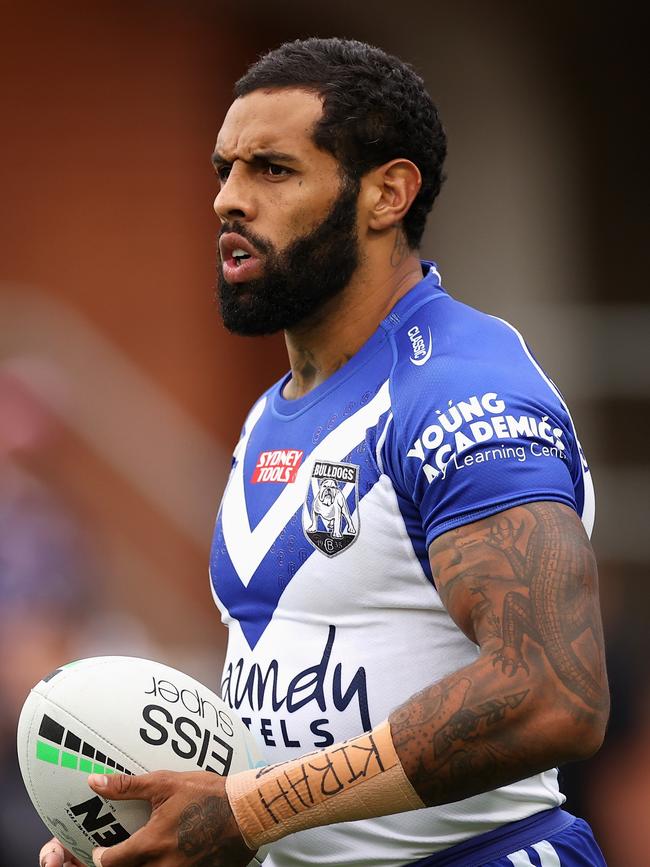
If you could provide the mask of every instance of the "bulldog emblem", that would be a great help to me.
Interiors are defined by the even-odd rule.
[[[303,528],[305,535],[312,545],[329,557],[339,554],[356,540],[359,531],[358,496],[359,467],[353,464],[316,461],[310,479],[308,493],[303,506]]]

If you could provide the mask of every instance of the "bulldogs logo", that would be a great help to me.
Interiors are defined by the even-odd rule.
[[[341,552],[355,541],[359,532],[358,501],[358,485],[359,467],[351,464],[317,461],[314,466],[310,480],[308,494],[303,506],[303,531],[311,544],[330,558]]]

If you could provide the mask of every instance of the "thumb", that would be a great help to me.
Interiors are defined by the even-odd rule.
[[[100,774],[91,774],[88,778],[88,784],[95,792],[105,798],[110,798],[118,800],[127,799],[150,800],[155,792],[151,774],[144,773],[139,775],[121,774],[104,775]]]

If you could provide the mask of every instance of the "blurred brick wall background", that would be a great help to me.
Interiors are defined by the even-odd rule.
[[[649,467],[647,445],[650,369],[647,350],[650,327],[645,234],[647,130],[642,122],[644,44],[630,5],[520,4],[513,0],[428,2],[356,4],[333,0],[321,9],[289,0],[275,7],[252,0],[244,6],[212,2],[42,2],[0,3],[0,186],[2,197],[0,244],[0,701],[7,753],[0,753],[0,835],[28,821],[10,755],[16,713],[30,684],[62,659],[95,653],[150,654],[217,684],[225,639],[207,584],[207,557],[215,512],[244,413],[256,395],[286,367],[282,341],[233,338],[221,327],[213,297],[216,220],[210,207],[216,188],[208,158],[235,79],[259,52],[298,35],[341,35],[370,40],[414,63],[439,104],[450,139],[448,178],[426,236],[423,253],[439,262],[446,287],[457,297],[516,323],[567,398],[593,469],[598,497],[595,545],[599,557],[615,699],[609,743],[597,761],[566,774],[573,804],[593,818],[613,867],[647,864],[648,830],[637,814],[647,802],[650,755],[647,683],[650,535],[647,531]],[[0,850],[0,863],[21,867],[37,848],[22,835]]]

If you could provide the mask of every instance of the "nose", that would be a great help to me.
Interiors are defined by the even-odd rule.
[[[235,219],[248,221],[255,216],[255,208],[251,186],[247,181],[246,166],[236,162],[231,168],[227,177],[221,183],[220,189],[214,201],[214,210],[222,223]]]

